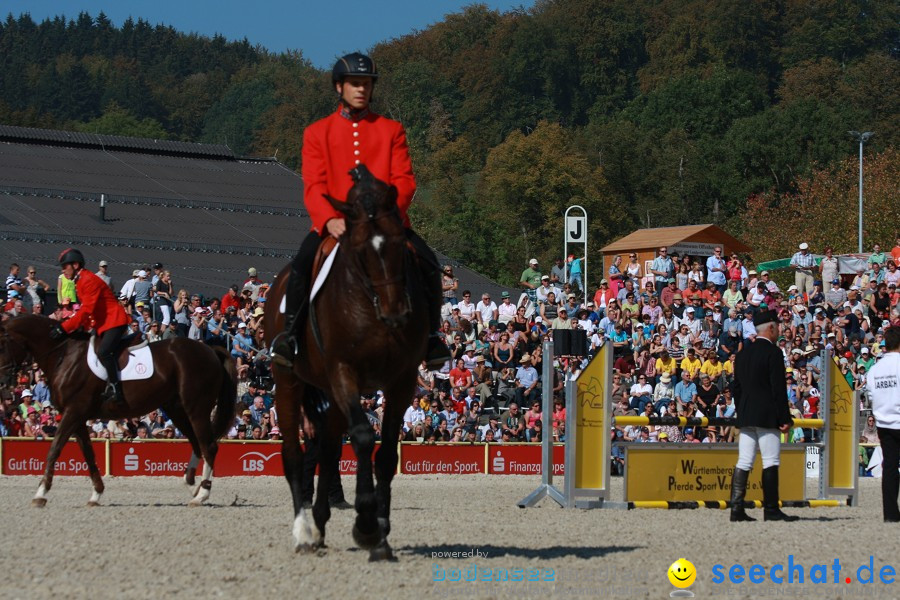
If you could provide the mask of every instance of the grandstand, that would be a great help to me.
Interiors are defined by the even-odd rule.
[[[94,270],[101,259],[109,262],[109,272],[117,289],[135,270],[159,261],[171,272],[176,286],[207,295],[221,295],[229,285],[245,281],[248,267],[255,267],[266,282],[292,257],[310,223],[302,201],[302,178],[273,158],[238,157],[226,146],[17,127],[0,125],[0,261],[36,265],[51,286],[55,281],[56,257],[67,245],[82,247]],[[486,291],[498,296],[504,288],[438,253],[439,260],[453,264],[461,287],[480,293]]]

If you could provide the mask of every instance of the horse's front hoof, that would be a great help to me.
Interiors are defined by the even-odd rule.
[[[393,554],[391,548],[387,542],[383,541],[370,551],[369,562],[380,562],[384,561],[391,562],[396,562],[397,558]]]
[[[358,525],[354,524],[352,531],[352,536],[355,542],[360,548],[365,549],[374,550],[381,539],[381,531],[376,527],[372,532],[366,533],[359,529]]]
[[[33,498],[31,503],[33,507],[41,508],[45,507],[47,503],[47,499],[45,498]]]
[[[189,501],[187,506],[195,508],[200,507],[204,505],[204,500],[198,497],[195,497],[195,498],[190,501]]]
[[[87,507],[91,507],[92,508],[101,506],[99,502],[92,500],[87,502]]]
[[[302,554],[314,554],[325,555],[324,551],[327,547],[324,543],[320,542],[316,543],[303,543],[295,545],[295,553]]]

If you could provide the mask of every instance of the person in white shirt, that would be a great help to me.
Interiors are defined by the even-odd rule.
[[[539,303],[543,303],[547,301],[547,297],[552,291],[557,298],[560,294],[559,290],[551,284],[549,275],[544,275],[541,280],[541,284],[535,291],[537,300]]]
[[[898,492],[900,492],[900,475],[897,470],[900,466],[900,327],[889,327],[884,331],[885,352],[868,373],[868,392],[872,405],[872,411],[875,418],[883,455],[882,496],[884,522],[900,522],[900,508],[898,508]]]
[[[478,322],[482,327],[486,327],[491,320],[498,320],[499,314],[497,305],[491,299],[489,293],[484,293],[481,300],[476,306],[475,315]]]
[[[458,308],[460,312],[459,316],[471,322],[475,320],[474,316],[476,309],[476,304],[471,301],[471,292],[468,290],[463,290],[462,300],[457,304],[456,308]]]
[[[501,303],[498,308],[498,322],[504,325],[515,317],[517,309],[516,305],[511,302],[510,295],[508,291],[501,292]]]

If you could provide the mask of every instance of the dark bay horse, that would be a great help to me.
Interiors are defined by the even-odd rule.
[[[387,540],[390,529],[391,482],[398,462],[397,446],[404,412],[415,391],[417,368],[425,354],[428,331],[425,290],[396,205],[397,189],[373,177],[363,165],[350,172],[356,182],[349,192],[346,203],[328,197],[330,204],[345,216],[347,228],[340,241],[330,274],[310,306],[310,315],[298,335],[299,352],[292,369],[275,365],[276,403],[283,439],[282,453],[284,470],[293,498],[295,551],[313,551],[324,546],[325,526],[330,516],[327,494],[333,477],[337,475],[343,433],[348,431],[358,461],[353,536],[359,547],[370,550],[370,560],[394,558]],[[304,455],[299,444],[299,427],[307,427],[307,443],[318,444],[320,452],[319,482],[310,520],[301,495]],[[283,328],[282,300],[290,272],[289,265],[280,271],[267,299],[265,313],[267,343]],[[375,447],[375,434],[360,403],[360,395],[383,389],[386,399],[382,427],[383,441],[374,459],[377,487],[373,481],[372,455]]]
[[[115,419],[144,415],[160,406],[190,441],[194,455],[184,477],[187,485],[193,485],[197,456],[204,459],[203,479],[194,491],[190,505],[199,506],[209,497],[218,439],[227,432],[234,419],[237,380],[234,364],[226,351],[180,337],[150,344],[155,371],[150,378],[123,382],[128,411],[121,413],[105,413],[101,397],[107,385],[88,368],[86,355],[89,339],[86,334],[78,334],[62,340],[52,340],[49,334],[55,321],[43,316],[23,315],[5,319],[0,324],[0,373],[15,371],[26,358],[36,362],[46,374],[50,385],[52,402],[63,416],[48,453],[44,475],[32,504],[44,507],[53,479],[55,463],[64,445],[72,435],[76,437],[89,469],[94,490],[88,505],[97,506],[104,489],[85,422],[92,418]]]

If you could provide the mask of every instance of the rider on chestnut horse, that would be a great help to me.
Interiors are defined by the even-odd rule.
[[[297,332],[301,331],[308,302],[312,265],[322,237],[328,235],[338,238],[346,231],[345,217],[327,202],[325,194],[343,201],[354,182],[347,172],[363,162],[375,177],[397,188],[397,206],[406,228],[408,240],[415,249],[427,292],[428,316],[432,333],[440,326],[441,290],[437,259],[429,247],[410,227],[407,211],[411,203],[416,187],[404,129],[401,124],[370,111],[369,106],[378,74],[374,61],[369,57],[355,52],[343,57],[335,64],[332,74],[333,84],[340,100],[340,108],[334,113],[305,128],[302,152],[302,174],[304,185],[304,202],[312,220],[312,231],[306,236],[293,262],[286,293],[285,322],[284,331],[273,340],[273,360],[282,366],[291,367],[297,351]],[[451,356],[441,336],[434,333],[429,336],[425,358],[430,368],[440,368]]]
[[[55,326],[51,333],[53,339],[61,340],[81,327],[85,329],[94,329],[99,337],[98,346],[96,352],[101,363],[108,372],[108,384],[105,395],[108,411],[118,411],[125,408],[125,401],[119,376],[116,352],[117,345],[129,323],[129,318],[105,282],[92,272],[84,268],[85,262],[84,256],[79,250],[70,248],[63,251],[59,257],[59,263],[64,277],[75,282],[76,295],[80,302],[80,308],[72,317]]]

